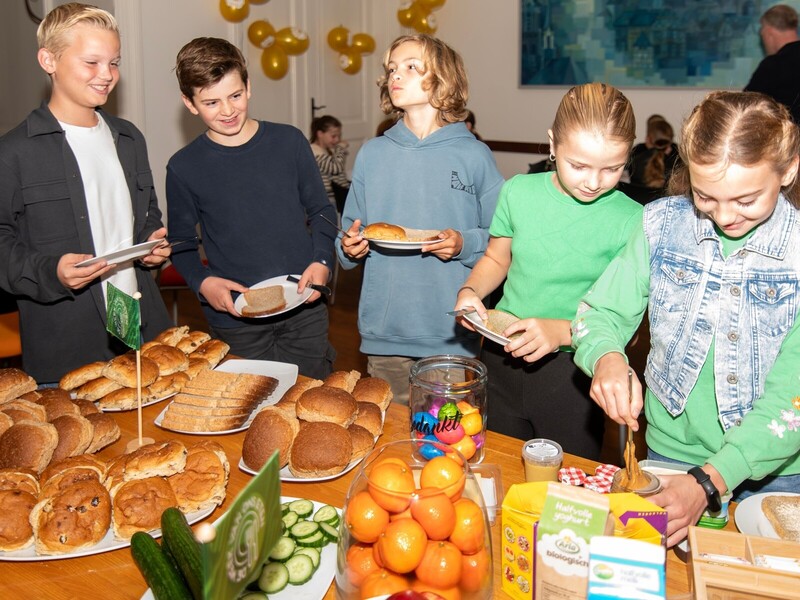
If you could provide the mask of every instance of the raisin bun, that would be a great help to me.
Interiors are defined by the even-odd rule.
[[[29,493],[35,497],[39,495],[40,489],[39,480],[36,473],[29,469],[0,469],[0,490],[19,490]]]
[[[255,471],[259,471],[276,450],[279,454],[279,467],[282,468],[288,464],[292,444],[299,431],[299,424],[296,418],[273,406],[262,409],[255,417],[245,436],[242,448],[242,460],[248,468]]]
[[[295,408],[297,417],[303,420],[311,422],[332,422],[347,428],[356,418],[358,408],[357,403],[353,395],[342,389],[323,385],[306,391],[298,398]]]
[[[160,527],[160,516],[167,507],[178,507],[178,501],[172,488],[165,478],[156,476],[147,478],[123,482],[113,488],[111,492],[113,499],[113,528],[115,536],[121,539],[129,539],[136,531],[149,531]]]
[[[297,478],[314,478],[335,475],[341,473],[347,466],[351,460],[353,446],[350,434],[346,428],[334,423],[326,422],[308,422],[303,425],[297,435],[292,446],[288,465],[291,473]]]
[[[211,441],[203,441],[189,447],[186,459],[186,466],[182,472],[169,476],[167,480],[175,494],[179,509],[185,513],[204,510],[222,504],[225,498],[230,468],[228,459],[223,449],[218,443]]]

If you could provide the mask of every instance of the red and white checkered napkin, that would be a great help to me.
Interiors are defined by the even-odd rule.
[[[588,475],[581,469],[574,467],[564,467],[559,470],[558,475],[559,481],[564,484],[579,486],[583,485]]]

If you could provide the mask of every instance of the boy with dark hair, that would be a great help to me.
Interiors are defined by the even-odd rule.
[[[142,334],[147,341],[171,324],[155,282],[146,268],[160,265],[171,252],[164,243],[135,263],[77,265],[86,259],[146,241],[165,238],[143,135],[132,123],[108,115],[101,110],[119,79],[120,43],[116,20],[108,12],[89,5],[70,3],[55,8],[44,19],[38,29],[38,62],[53,83],[50,99],[28,115],[25,121],[0,139],[0,287],[15,295],[19,307],[24,369],[41,384],[55,383],[68,371],[93,361],[106,360],[126,351],[126,347],[106,332],[106,286],[109,281],[127,293],[141,292]]]
[[[314,156],[304,135],[292,126],[248,118],[250,90],[244,57],[235,45],[218,38],[198,38],[183,46],[177,57],[176,74],[187,110],[201,118],[209,129],[177,153],[168,162],[166,184],[169,221],[173,240],[194,239],[198,223],[208,264],[202,262],[196,241],[187,242],[173,257],[174,265],[198,295],[213,335],[228,343],[233,353],[245,358],[297,363],[300,373],[320,379],[330,374],[335,353],[328,341],[328,311],[318,292],[313,292],[304,305],[278,315],[259,319],[244,319],[234,307],[234,295],[248,291],[248,286],[270,278],[296,273],[302,274],[296,290],[301,294],[308,284],[326,284],[334,256],[335,229],[320,216],[336,221],[335,208],[329,203]]]

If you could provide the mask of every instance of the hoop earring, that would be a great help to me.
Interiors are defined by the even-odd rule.
[[[556,158],[554,154],[551,152],[549,155],[549,159],[551,162],[555,162]]]

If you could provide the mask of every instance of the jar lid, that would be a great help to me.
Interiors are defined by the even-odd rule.
[[[526,459],[533,462],[552,463],[556,460],[560,460],[563,455],[562,447],[557,443],[551,440],[540,438],[527,441],[523,447],[523,454]]]

